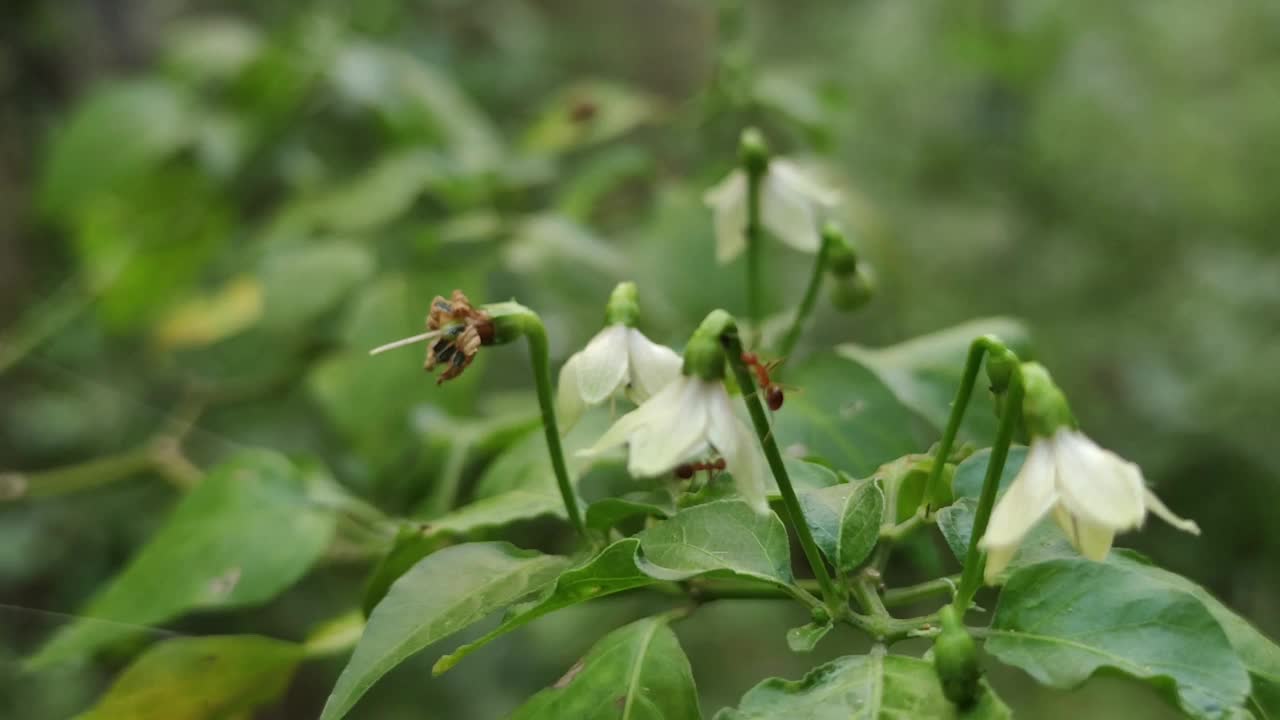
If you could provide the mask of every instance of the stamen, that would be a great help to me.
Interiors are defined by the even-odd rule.
[[[386,351],[432,339],[441,335],[443,330],[433,330],[421,334],[400,339],[386,344],[370,350],[369,355],[376,355]]]

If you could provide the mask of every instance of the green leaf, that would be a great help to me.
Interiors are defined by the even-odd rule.
[[[388,153],[378,158],[373,165],[355,176],[299,201],[286,209],[275,221],[271,235],[275,237],[283,235],[286,229],[296,233],[317,228],[343,233],[366,233],[374,231],[405,215],[424,192],[448,177],[447,162],[437,153],[420,147]]]
[[[375,269],[375,259],[368,248],[349,242],[308,243],[307,244],[270,250],[258,271],[265,293],[264,325],[274,328],[299,331],[299,327],[332,309],[346,294],[369,278]]]
[[[959,498],[967,497],[975,499],[979,498],[985,478],[991,452],[990,447],[974,453],[957,466],[952,486],[954,497]],[[1015,445],[1010,448],[998,485],[998,497],[1013,481],[1025,460],[1028,447]]]
[[[599,81],[578,82],[558,93],[544,106],[542,113],[526,133],[523,144],[527,149],[538,152],[562,152],[571,148],[602,142],[621,135],[654,118],[659,111],[656,97],[617,84]]]
[[[1076,558],[1051,560],[1020,569],[1012,575],[1002,591],[986,644],[986,651],[1006,663],[1021,668],[1043,684],[1061,688],[1075,687],[1105,667],[1147,681],[1168,695],[1186,712],[1196,717],[1215,718],[1243,704],[1249,692],[1249,677],[1219,624],[1196,597],[1130,568]]]
[[[233,608],[263,604],[299,579],[325,551],[333,534],[335,518],[331,509],[312,499],[312,481],[279,453],[248,450],[217,466],[174,510],[164,525],[121,572],[80,612],[81,616],[54,636],[29,662],[34,668],[90,654],[103,646],[134,634],[134,627],[163,623],[189,611]]]
[[[881,348],[868,348],[853,343],[837,346],[837,353],[867,366],[904,403],[939,430],[945,427],[959,386],[970,344],[983,334],[994,333],[1016,352],[1025,352],[1029,345],[1028,330],[1018,321],[1010,318],[995,317],[973,320],[954,327],[917,337],[898,344]],[[980,373],[961,429],[960,438],[977,442],[987,442],[995,435],[996,423],[984,377]]]
[[[1012,717],[1007,707],[987,687],[976,707],[962,713],[944,697],[942,688],[931,663],[916,658],[886,654],[881,649],[866,656],[846,656],[815,668],[797,682],[776,678],[765,680],[744,695],[738,708],[726,708],[716,715],[716,720],[822,720],[926,718],[943,720],[962,717],[972,720],[993,720]]]
[[[625,538],[609,546],[582,564],[564,571],[557,580],[550,594],[532,607],[506,620],[491,632],[443,657],[433,667],[433,674],[440,674],[450,669],[466,656],[497,638],[551,612],[607,595],[651,584],[656,581],[640,570],[637,564],[637,553],[641,543],[635,538]]]
[[[504,543],[474,543],[450,547],[429,555],[398,579],[370,616],[364,633],[324,707],[320,720],[334,720],[344,716],[376,681],[401,662],[433,643],[537,591],[552,581],[568,562],[565,558],[520,550]]]
[[[245,635],[168,639],[152,646],[125,670],[92,709],[79,716],[77,720],[220,720],[253,710],[275,700],[283,694],[303,653],[300,645],[262,637]]]
[[[758,514],[746,503],[735,500],[722,500],[684,509],[671,518],[638,534],[642,553],[640,567],[648,575],[661,580],[681,580],[711,572],[725,572],[784,585],[793,581],[787,530],[775,513]]]
[[[915,451],[924,440],[920,432],[920,421],[872,372],[856,362],[829,354],[822,354],[786,371],[784,382],[797,386],[803,391],[788,394],[784,408],[774,416],[774,432],[780,445],[792,455],[823,458],[835,467],[857,477],[867,477],[883,463]]]
[[[172,307],[152,330],[152,336],[157,346],[163,349],[204,347],[236,335],[257,323],[263,311],[263,292],[260,284],[251,277],[239,276],[230,279],[214,293],[191,297]]]
[[[812,622],[789,630],[786,635],[787,646],[794,652],[801,653],[811,652],[816,646],[833,628],[833,624],[829,622],[820,624]]]
[[[138,81],[103,86],[78,107],[65,126],[55,131],[41,182],[40,203],[46,213],[63,216],[77,214],[99,195],[118,191],[121,186],[151,169],[191,140],[194,121],[189,103],[176,87],[157,81]]]
[[[617,720],[698,720],[701,716],[691,668],[674,634],[663,617],[651,617],[629,624],[605,636],[555,684],[535,695],[512,715],[512,720]]]
[[[668,491],[660,490],[636,491],[619,497],[605,498],[591,504],[585,511],[585,522],[590,529],[605,530],[614,527],[624,520],[641,515],[665,519],[674,515],[676,511],[674,499]]]
[[[1243,662],[1251,677],[1251,707],[1262,720],[1280,719],[1280,648],[1247,621],[1228,608],[1203,588],[1186,578],[1153,565],[1129,551],[1120,550],[1110,554],[1107,563],[1141,574],[1153,581],[1190,594],[1200,601],[1221,626],[1237,655]]]
[[[884,521],[885,498],[877,482],[870,480],[854,484],[843,484],[802,493],[800,497],[802,509],[819,547],[840,572],[853,572],[866,560],[878,541],[881,526]]]

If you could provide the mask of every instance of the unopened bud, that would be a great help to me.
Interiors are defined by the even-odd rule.
[[[992,392],[999,394],[1007,389],[1013,373],[1017,368],[1019,361],[1017,355],[1004,346],[996,346],[989,350],[986,361],[986,371]]]
[[[827,269],[835,277],[845,277],[853,275],[858,270],[858,260],[856,252],[845,236],[838,225],[833,222],[827,222],[822,229],[822,238],[827,247]]]
[[[866,265],[858,265],[856,272],[852,275],[842,277],[834,275],[830,293],[833,306],[838,310],[849,312],[859,309],[872,299],[875,289],[874,277]]]
[[[959,708],[966,709],[974,705],[979,696],[981,675],[976,644],[961,621],[960,615],[952,605],[946,605],[939,611],[941,630],[935,641],[933,649],[933,662],[945,696]]]
[[[741,135],[739,150],[739,158],[743,168],[751,175],[761,175],[767,170],[769,159],[769,153],[767,144],[761,132],[755,128],[747,128]]]

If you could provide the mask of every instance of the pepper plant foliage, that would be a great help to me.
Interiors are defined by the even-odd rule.
[[[745,598],[800,604],[812,621],[779,638],[779,652],[809,652],[838,624],[863,632],[873,643],[867,655],[846,656],[817,666],[802,678],[760,680],[722,718],[1001,717],[1011,714],[981,674],[981,653],[1055,688],[1073,688],[1100,671],[1151,685],[1188,717],[1280,717],[1280,648],[1190,580],[1110,547],[1151,512],[1189,531],[1145,486],[1137,468],[1092,444],[1042,366],[1024,362],[1029,342],[1017,321],[985,319],[881,349],[849,344],[820,348],[805,335],[824,290],[838,311],[861,310],[874,293],[873,275],[856,242],[828,221],[839,195],[771,152],[762,133],[747,131],[718,167],[737,166],[707,194],[707,256],[722,261],[699,272],[740,278],[689,338],[674,336],[648,309],[669,293],[659,282],[632,284],[586,226],[595,198],[636,173],[624,133],[645,122],[680,133],[677,124],[658,124],[652,100],[603,84],[570,88],[510,147],[488,117],[430,66],[399,52],[309,27],[270,40],[220,26],[222,42],[190,45],[219,61],[174,55],[174,73],[127,83],[94,96],[58,140],[46,174],[44,205],[73,235],[85,273],[101,282],[98,309],[108,327],[148,333],[163,352],[191,354],[198,380],[216,391],[238,388],[228,377],[246,374],[250,393],[269,387],[286,363],[257,362],[253,349],[290,327],[321,323],[343,307],[345,321],[307,369],[306,392],[352,449],[376,472],[393,471],[406,420],[419,404],[442,405],[452,415],[432,425],[429,451],[444,455],[414,507],[374,494],[319,461],[254,448],[219,454],[204,472],[181,458],[182,432],[167,433],[139,456],[9,479],[17,496],[66,493],[146,469],[170,477],[185,493],[154,536],[83,609],[83,616],[54,635],[27,662],[34,669],[118,647],[131,626],[165,623],[188,613],[217,613],[275,599],[328,557],[346,552],[362,565],[369,581],[349,594],[350,611],[318,627],[303,643],[241,635],[164,640],[140,653],[85,718],[139,717],[157,704],[194,719],[241,714],[279,698],[299,664],[349,653],[320,720],[339,720],[386,674],[427,647],[445,647],[436,674],[554,612],[625,592],[667,599],[660,612],[607,632],[557,681],[524,704],[513,718],[703,718],[692,669],[676,633],[702,606]],[[552,257],[569,273],[623,281],[583,293],[596,299],[576,336],[595,336],[580,352],[557,356],[535,302],[483,303],[489,274],[517,274]],[[316,138],[294,137],[289,120],[309,96],[337,101],[350,115],[332,119],[341,134],[353,115],[390,133],[398,149],[351,178],[309,177]],[[490,358],[523,353],[508,375],[531,369],[517,408],[463,416]],[[953,551],[956,563],[933,580],[885,587],[893,566],[931,534]],[[258,242],[249,259],[226,260],[221,281],[196,294],[188,286],[240,216]],[[256,219],[240,184],[248,168],[274,164],[295,199]],[[404,383],[405,355],[363,352],[420,329],[414,347],[443,380]],[[786,288],[765,267],[774,240],[813,259],[807,282]],[[377,265],[419,252],[450,271],[430,276],[377,275]],[[601,154],[580,172],[594,181],[556,187],[545,166],[568,161],[570,151]],[[714,88],[707,112],[738,118],[747,102],[728,88]],[[254,84],[264,67],[290,75],[291,96]],[[561,542],[530,541],[518,530],[549,518]],[[510,196],[558,197],[555,210],[504,206]],[[415,213],[436,217],[442,237],[414,237]],[[894,651],[909,639],[925,639],[925,658]],[[110,227],[132,226],[134,244],[111,243]],[[473,458],[485,458],[469,493],[460,490]],[[80,172],[76,157],[103,157],[92,175]],[[766,293],[793,299],[770,318]],[[362,413],[345,413],[356,396],[376,398]]]

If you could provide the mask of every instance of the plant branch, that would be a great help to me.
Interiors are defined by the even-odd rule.
[[[824,231],[819,247],[808,284],[803,297],[797,309],[791,325],[778,348],[778,356],[783,357],[790,355],[803,332],[814,307],[825,275],[831,242],[828,236]]]
[[[887,589],[883,594],[883,601],[886,607],[896,607],[910,604],[939,595],[955,595],[961,575],[957,575],[935,579],[909,586]]]

